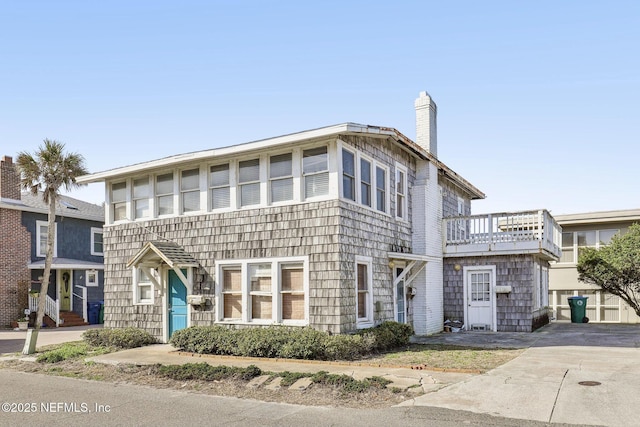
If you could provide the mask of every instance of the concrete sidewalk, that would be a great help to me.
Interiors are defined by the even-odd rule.
[[[471,378],[476,374],[467,373],[415,370],[409,368],[395,367],[383,367],[356,363],[310,361],[283,359],[274,359],[205,355],[197,355],[177,351],[169,344],[155,345],[96,356],[89,359],[95,362],[109,364],[132,364],[136,365],[163,364],[208,363],[215,366],[220,365],[243,367],[254,365],[264,371],[279,372],[287,371],[292,372],[311,373],[326,371],[332,374],[345,374],[359,380],[375,376],[386,378],[392,382],[388,387],[395,387],[405,390],[420,392],[433,392],[452,384]]]
[[[40,330],[37,342],[39,348],[49,345],[81,340],[85,330],[96,328],[102,328],[103,325],[92,325],[71,327],[53,328],[44,328]],[[27,331],[20,331],[9,329],[0,329],[0,354],[21,352],[24,346]]]

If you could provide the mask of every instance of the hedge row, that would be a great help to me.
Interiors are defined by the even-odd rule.
[[[90,329],[84,332],[82,336],[83,340],[94,347],[111,347],[119,349],[127,349],[145,346],[158,342],[154,337],[147,332],[137,328],[130,327],[122,329]]]
[[[301,328],[274,326],[259,328],[232,329],[222,326],[195,326],[175,332],[170,341],[173,346],[186,351],[203,354],[228,355],[251,357],[261,357],[318,360],[355,360],[365,355],[407,345],[413,330],[411,326],[394,322],[385,322],[378,326],[362,330],[354,335],[333,335],[307,327]]]

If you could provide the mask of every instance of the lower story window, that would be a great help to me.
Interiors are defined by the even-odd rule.
[[[373,310],[372,287],[371,260],[367,258],[356,258],[356,303],[357,323],[358,327],[367,327],[373,325]]]
[[[239,321],[243,323],[277,323],[304,324],[307,317],[307,286],[306,274],[308,270],[306,258],[286,258],[282,259],[268,259],[233,261],[220,261],[218,270],[222,281],[220,288],[218,321]]]
[[[143,269],[138,268],[134,270],[134,304],[153,304],[153,297],[154,291],[153,284],[150,277],[148,275]]]

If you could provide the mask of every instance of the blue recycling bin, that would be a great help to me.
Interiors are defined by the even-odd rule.
[[[88,303],[88,320],[90,324],[98,324],[99,320],[99,316],[101,304],[100,302],[90,302],[92,303]]]

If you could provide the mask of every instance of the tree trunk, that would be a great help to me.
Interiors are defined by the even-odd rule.
[[[48,223],[47,244],[47,250],[45,260],[45,267],[38,300],[38,307],[37,311],[35,329],[27,338],[30,342],[25,344],[23,351],[26,354],[32,354],[35,350],[37,342],[37,337],[42,326],[45,313],[45,308],[54,253],[55,233],[55,222],[56,212],[55,214],[56,199],[55,194],[49,194],[49,201]]]

